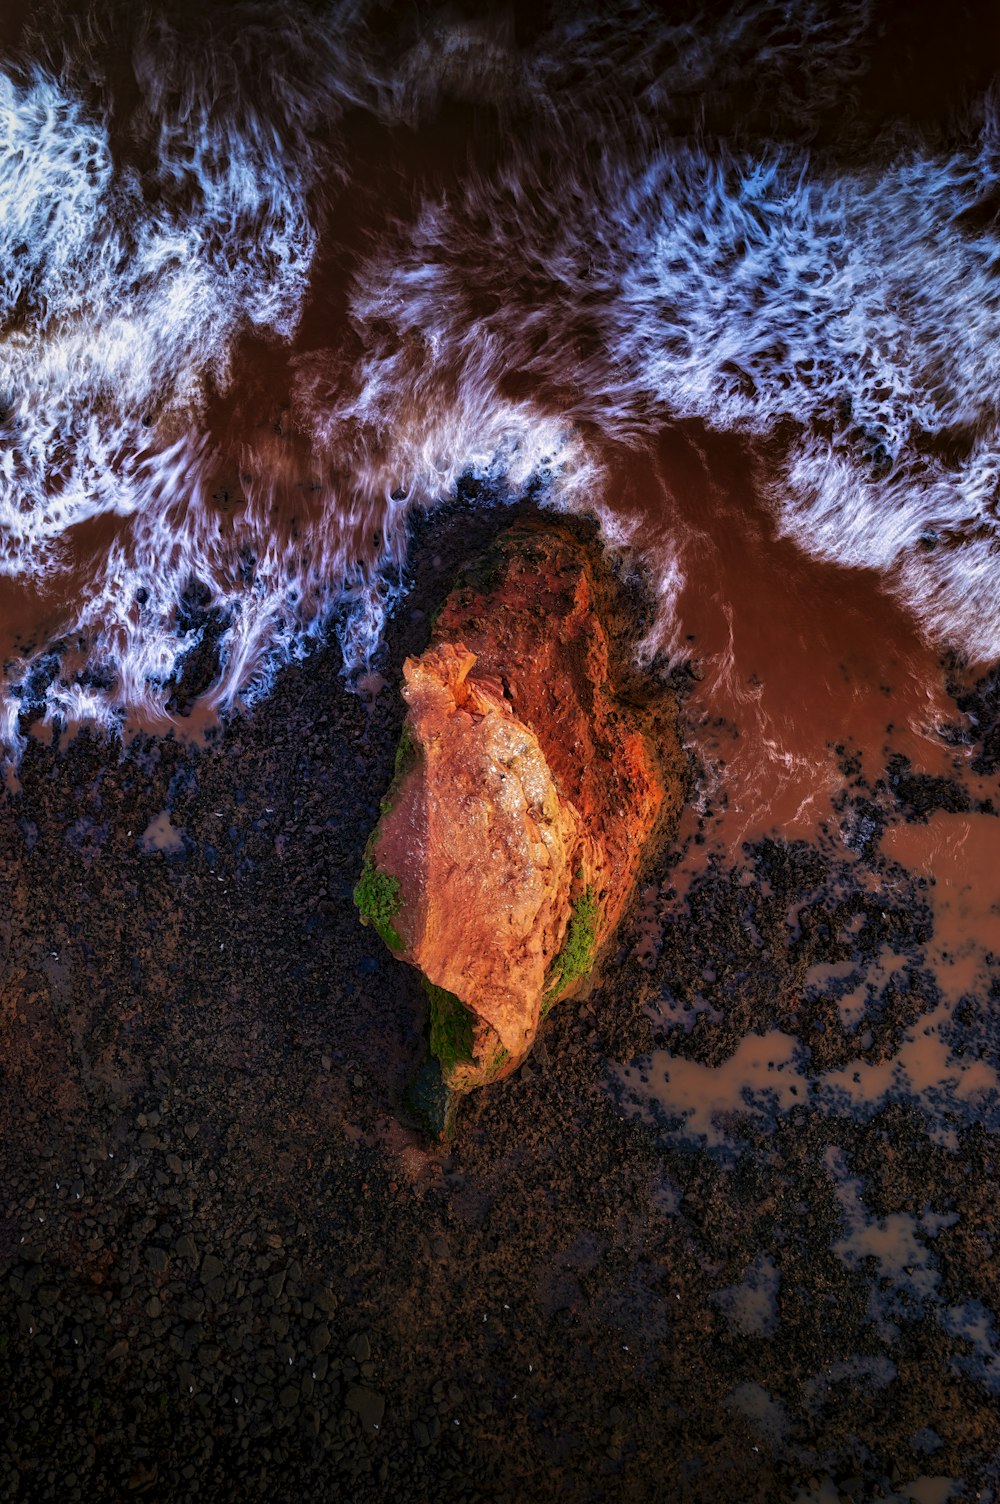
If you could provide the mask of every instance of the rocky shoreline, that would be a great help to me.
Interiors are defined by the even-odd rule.
[[[711,1068],[730,1058],[749,1029],[811,1030],[810,1046],[828,1071],[856,1055],[829,989],[809,1009],[792,1006],[812,968],[870,959],[887,943],[911,962],[880,999],[868,1057],[883,1061],[933,1001],[923,957],[933,922],[921,880],[898,876],[891,904],[825,847],[765,842],[746,854],[753,893],[739,871],[709,867],[650,964],[640,964],[629,920],[593,994],[553,1013],[535,1050],[516,1074],[470,1101],[454,1144],[432,1153],[402,1109],[405,1084],[422,1050],[427,1007],[417,979],[358,924],[351,895],[392,764],[404,707],[392,692],[366,703],[344,691],[331,648],[285,673],[268,701],[204,749],[143,740],[122,751],[82,734],[64,748],[29,744],[16,793],[0,805],[2,1000],[0,1004],[0,1401],[5,1415],[0,1490],[9,1499],[300,1500],[307,1497],[510,1504],[531,1501],[931,1501],[925,1479],[963,1480],[967,1497],[991,1498],[1000,1436],[989,1362],[931,1311],[912,1272],[893,1285],[873,1256],[840,1257],[845,1187],[858,1180],[872,1219],[922,1218],[942,1309],[998,1310],[993,1120],[957,1122],[952,1147],[904,1100],[835,1118],[793,1104],[734,1118],[726,1145],[699,1144],[630,1105],[619,1071],[662,1050]],[[466,503],[416,526],[412,589],[391,627],[385,678],[395,683],[405,655],[420,652],[458,564],[510,522],[511,511]],[[726,979],[729,1007],[657,1029],[647,1005],[672,985],[695,997],[704,972]],[[996,1028],[985,999],[956,1019],[960,1048],[996,1059]],[[892,792],[849,787],[850,819],[890,807]],[[678,849],[651,860],[648,881],[667,891]]]

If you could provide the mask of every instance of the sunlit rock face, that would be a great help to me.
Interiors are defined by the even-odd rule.
[[[418,752],[393,806],[383,819],[377,850],[380,867],[398,877],[404,900],[396,921],[406,957],[416,963],[431,983],[455,995],[494,1030],[511,1059],[520,1058],[534,1036],[546,974],[564,936],[573,893],[594,877],[596,849],[575,806],[560,794],[535,732],[515,715],[499,681],[473,676],[477,656],[460,644],[445,643],[404,666],[408,732]]]
[[[656,707],[622,699],[613,664],[630,636],[623,593],[595,547],[579,540],[569,528],[523,524],[508,533],[458,582],[439,615],[428,649],[405,663],[403,694],[408,706],[394,780],[369,847],[356,901],[394,951],[421,970],[431,1002],[431,1046],[447,1093],[460,1093],[509,1073],[524,1058],[551,1003],[578,990],[629,898],[650,835],[681,806],[684,765],[669,699],[660,691]]]

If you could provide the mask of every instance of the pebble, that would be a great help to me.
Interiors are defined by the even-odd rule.
[[[366,1386],[355,1385],[348,1389],[345,1402],[348,1410],[357,1415],[365,1432],[373,1435],[379,1430],[384,1416],[385,1406],[384,1397]]]

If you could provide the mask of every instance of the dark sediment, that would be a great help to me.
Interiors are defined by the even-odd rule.
[[[1,808],[0,1130],[5,1148],[0,1191],[0,1493],[13,1499],[409,1500],[780,1501],[816,1496],[829,1478],[841,1499],[905,1498],[904,1483],[924,1473],[988,1485],[1000,1438],[995,1402],[965,1347],[918,1301],[901,1297],[891,1337],[872,1314],[872,1291],[889,1298],[876,1273],[830,1252],[844,1225],[829,1156],[860,1181],[871,1216],[961,1213],[932,1238],[942,1301],[998,1309],[995,1234],[996,1141],[985,1122],[958,1125],[957,1148],[944,1146],[905,1101],[835,1118],[802,1107],[736,1118],[725,1153],[684,1140],[666,1123],[634,1117],[608,1079],[609,1066],[662,1047],[709,1065],[727,1058],[748,1029],[779,1028],[803,1038],[823,1069],[886,1056],[936,997],[923,960],[931,921],[925,890],[900,874],[890,902],[829,846],[765,842],[746,854],[753,881],[709,865],[646,967],[626,936],[591,997],[554,1012],[534,1054],[514,1077],[475,1099],[448,1154],[430,1154],[401,1114],[405,1081],[421,1053],[426,1005],[417,979],[358,924],[350,895],[391,768],[403,706],[388,692],[368,708],[342,690],[332,649],[285,673],[269,700],[205,751],[149,740],[120,752],[83,734],[65,749],[29,745],[17,794]],[[419,652],[457,565],[510,516],[456,508],[415,539],[415,586],[390,634],[390,684],[406,653]],[[813,965],[866,965],[885,943],[905,959],[872,1008],[863,1042],[842,1024],[832,989],[806,985]],[[772,1266],[779,1276],[773,1331],[740,1330],[726,1315],[725,1291]],[[671,989],[690,1000],[711,983],[725,1009],[697,1008],[659,1036],[646,1005]],[[954,1023],[965,1048],[997,1051],[990,1002],[971,998]],[[142,837],[164,810],[178,835]],[[667,853],[649,879],[669,889]],[[914,809],[921,791],[896,782]]]

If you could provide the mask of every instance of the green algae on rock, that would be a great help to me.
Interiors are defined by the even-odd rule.
[[[399,880],[375,868],[367,853],[359,880],[354,889],[353,898],[363,924],[371,923],[385,943],[397,952],[403,949],[403,941],[391,922],[401,905]]]
[[[430,1064],[417,1079],[414,1096],[437,1133],[454,1121],[454,1098],[508,1074],[523,1060],[552,1004],[576,993],[623,914],[651,834],[679,813],[686,768],[676,728],[675,704],[663,686],[639,684],[620,649],[635,634],[625,593],[596,545],[582,541],[570,524],[521,523],[499,539],[461,578],[438,614],[427,650],[405,661],[403,695],[408,707],[391,784],[369,844],[354,901],[394,952],[421,971],[430,1006]]]
[[[556,1001],[578,980],[590,974],[594,964],[596,935],[600,920],[600,913],[592,888],[588,887],[572,907],[565,944],[553,963],[542,1003],[543,1018]]]

